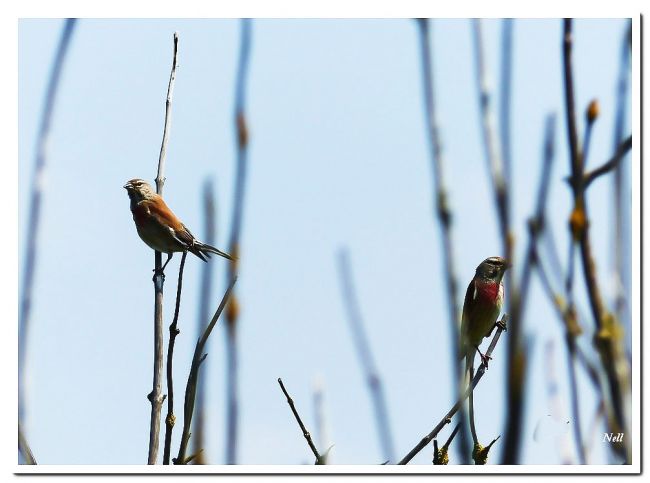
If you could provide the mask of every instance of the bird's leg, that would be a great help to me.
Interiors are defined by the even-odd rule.
[[[481,352],[478,346],[475,346],[475,347],[479,354],[481,359],[482,364],[484,365],[487,370],[488,367],[488,362],[491,358],[491,356],[487,356]]]
[[[170,252],[170,253],[166,254],[168,255],[168,257],[166,261],[161,268],[161,272],[164,272],[164,270],[171,259],[173,255],[174,254]]]
[[[163,265],[160,269],[154,269],[154,278],[159,275],[161,275],[164,279],[164,270],[171,259],[173,255],[173,253],[168,253],[167,255],[167,259]]]
[[[507,331],[507,327],[505,322],[504,319],[500,319],[502,320],[498,320],[491,326],[489,333],[484,337],[488,338],[490,337],[495,328],[499,328],[504,331]]]

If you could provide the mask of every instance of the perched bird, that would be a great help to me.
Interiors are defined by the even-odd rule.
[[[170,209],[161,196],[156,193],[148,183],[141,179],[132,179],[124,185],[130,199],[130,207],[139,236],[148,246],[157,251],[168,254],[168,258],[160,271],[163,271],[175,252],[189,251],[205,262],[213,253],[234,261],[232,256],[196,239],[187,228]]]
[[[506,260],[500,257],[488,257],[477,267],[474,278],[470,282],[466,292],[463,308],[460,336],[460,356],[466,358],[466,373],[473,369],[473,363],[476,351],[480,354],[482,361],[487,365],[487,359],[478,348],[483,338],[489,336],[495,325],[502,308],[504,299],[504,290],[502,280],[504,273],[511,266]]]

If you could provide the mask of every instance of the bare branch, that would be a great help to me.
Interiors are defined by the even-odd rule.
[[[169,340],[167,356],[167,392],[168,390],[167,400],[168,412],[165,420],[166,424],[165,438],[163,458],[163,465],[170,465],[170,459],[171,441],[173,429],[175,423],[174,406],[173,377],[173,354],[176,336],[181,332],[177,327],[181,299],[183,274],[187,251],[183,251],[179,269],[175,310],[173,320],[169,327],[170,336]]]
[[[323,459],[314,444],[310,434],[306,428],[295,407],[293,400],[288,393],[281,379],[282,378],[278,378],[278,382],[285,396],[293,414],[300,427],[305,438],[312,452],[316,458],[315,464],[324,464]]]
[[[203,353],[208,339],[227,303],[230,297],[237,279],[235,276],[231,281],[219,305],[210,322],[201,336],[197,341],[192,361],[185,392],[184,407],[184,421],[180,447],[177,458],[172,459],[174,464],[187,464],[188,460],[186,457],[187,446],[191,435],[190,430],[194,410],[200,365],[208,355]]]
[[[165,397],[162,393],[162,380],[164,353],[163,346],[163,295],[164,275],[161,269],[162,265],[162,257],[160,252],[155,251],[155,266],[153,279],[155,296],[154,317],[154,358],[153,387],[151,392],[147,396],[151,403],[150,431],[148,457],[148,465],[156,464],[159,444],[160,422],[160,414]],[[165,179],[164,174],[166,147],[168,140],[171,121],[171,106],[177,63],[178,32],[173,36],[173,59],[166,101],[166,109],[163,135],[158,164],[156,181],[157,193],[161,196]]]
[[[584,175],[584,187],[585,189],[597,178],[617,168],[620,163],[632,146],[632,137],[631,135],[619,145],[614,154],[607,162]]]
[[[469,386],[450,410],[445,415],[439,423],[434,427],[432,431],[423,438],[398,464],[403,465],[408,464],[414,456],[418,454],[423,449],[435,438],[445,425],[450,423],[452,418],[460,409],[464,401],[479,383],[487,368],[483,361],[477,371]],[[490,359],[493,352],[500,338],[502,332],[506,330],[506,325],[509,318],[505,313],[497,325],[497,329],[489,346],[485,354],[486,360]]]

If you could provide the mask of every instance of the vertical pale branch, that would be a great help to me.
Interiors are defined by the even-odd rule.
[[[37,251],[39,235],[41,207],[43,199],[47,164],[47,150],[56,98],[66,56],[76,21],[76,19],[66,19],[63,28],[49,76],[37,139],[35,161],[31,184],[30,205],[27,221],[26,246],[24,257],[23,275],[19,319],[18,381],[19,385],[19,424],[24,417],[25,404],[25,366],[29,332],[34,280],[37,263]]]
[[[181,331],[177,328],[181,299],[183,272],[187,254],[187,251],[183,251],[179,269],[175,310],[173,320],[169,327],[170,338],[169,339],[167,357],[167,392],[168,390],[167,400],[168,412],[165,420],[166,426],[163,459],[163,464],[170,465],[170,455],[172,434],[175,423],[174,406],[173,375],[173,355],[176,337]]]
[[[602,365],[607,377],[611,413],[608,419],[610,432],[620,432],[627,433],[623,394],[628,374],[624,355],[620,351],[620,333],[622,329],[613,314],[609,313],[603,305],[600,289],[597,282],[596,271],[589,234],[588,212],[585,194],[585,183],[584,162],[579,144],[575,108],[575,98],[572,71],[572,19],[565,19],[563,33],[563,53],[565,108],[567,121],[567,133],[569,142],[571,169],[571,188],[573,193],[574,205],[570,219],[571,236],[578,243],[583,274],[586,283],[588,298],[596,330],[595,344],[600,356]],[[631,464],[631,457],[629,439],[625,439],[621,444],[615,444],[611,447],[626,459],[626,464]]]
[[[160,422],[161,410],[165,397],[162,393],[162,386],[164,351],[163,346],[163,295],[164,275],[161,270],[162,264],[162,253],[155,251],[155,267],[153,279],[155,295],[154,316],[154,358],[153,387],[151,392],[147,396],[151,403],[150,433],[148,455],[148,465],[156,464],[159,444]],[[176,31],[173,38],[173,59],[166,100],[165,116],[163,136],[159,157],[156,181],[157,194],[162,195],[165,179],[164,174],[166,151],[171,122],[171,111],[173,92],[176,74],[178,42],[178,34]]]
[[[193,447],[192,454],[198,454],[194,461],[194,464],[201,465],[206,464],[205,452],[200,452],[200,449],[204,447],[205,422],[205,416],[206,384],[199,382],[197,390],[196,413],[196,432],[192,447]],[[201,280],[198,311],[198,318],[197,325],[199,333],[203,333],[207,324],[208,318],[209,301],[212,288],[213,269],[210,264],[203,264],[201,272]],[[212,180],[206,180],[204,187],[204,236],[205,243],[212,245],[216,245],[215,240],[216,213],[215,206],[215,197]]]
[[[378,371],[371,352],[367,336],[364,329],[360,310],[353,282],[347,249],[340,249],[338,256],[338,263],[342,294],[352,335],[371,396],[375,413],[376,424],[381,444],[384,460],[393,461],[394,450],[383,387]]]
[[[442,255],[444,263],[444,276],[446,284],[447,302],[452,351],[451,356],[454,367],[453,377],[456,393],[460,395],[462,388],[462,362],[460,357],[459,334],[459,328],[460,314],[457,302],[457,279],[455,273],[452,233],[452,213],[449,203],[444,180],[444,165],[442,141],[439,135],[435,94],[433,61],[430,50],[430,29],[428,19],[417,19],[420,37],[420,47],[424,101],[425,119],[429,145],[429,155],[432,168],[433,184],[433,201],[434,209],[439,225],[442,244]],[[468,463],[470,450],[467,429],[464,425],[461,434],[461,457],[464,463]],[[461,419],[465,411],[461,407]]]
[[[241,19],[240,48],[236,79],[235,106],[234,110],[236,131],[237,159],[231,234],[230,233],[229,253],[238,260],[240,254],[240,236],[243,219],[243,205],[247,168],[249,134],[245,114],[246,86],[249,63],[251,40],[251,19]],[[226,346],[227,358],[227,385],[226,450],[226,464],[235,464],[237,459],[236,455],[238,436],[238,393],[237,364],[238,360],[237,339],[237,323],[239,316],[237,299],[234,295],[226,315],[227,327],[227,342]],[[229,264],[228,278],[232,281],[238,274],[239,262],[235,261]]]
[[[202,334],[197,341],[186,386],[184,404],[184,421],[179,450],[177,457],[173,459],[173,463],[181,465],[186,464],[196,457],[196,455],[186,456],[187,448],[191,434],[190,429],[195,406],[196,395],[200,366],[207,356],[203,352],[209,337],[225,307],[229,300],[237,279],[236,277],[231,280],[225,293],[214,315]]]

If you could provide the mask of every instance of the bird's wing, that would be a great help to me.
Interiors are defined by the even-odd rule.
[[[160,197],[156,203],[147,203],[147,207],[151,215],[159,224],[168,228],[175,239],[183,246],[187,248],[191,247],[195,238],[191,233]]]
[[[466,346],[467,331],[470,329],[467,326],[468,322],[467,322],[471,315],[472,309],[475,306],[474,302],[477,296],[477,289],[475,280],[472,278],[467,288],[463,306],[463,310],[461,322],[460,337],[460,350],[461,358],[465,356],[466,351],[465,344]]]

